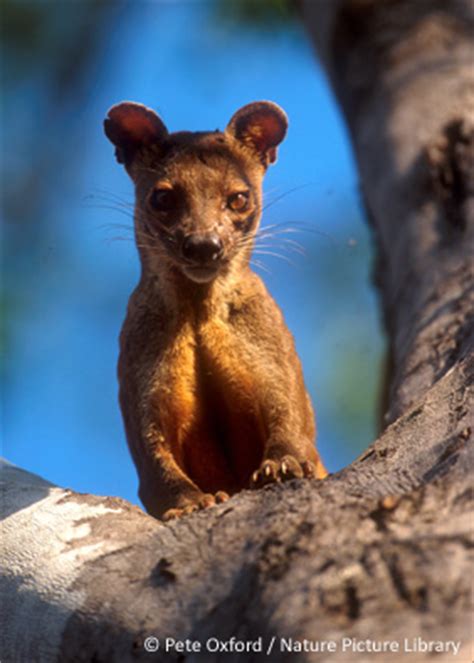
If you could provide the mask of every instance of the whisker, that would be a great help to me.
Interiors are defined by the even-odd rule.
[[[107,228],[112,229],[124,229],[133,234],[126,236],[121,236],[110,238],[105,238],[108,239],[115,240],[120,239],[128,241],[133,241],[137,239],[140,241],[146,240],[150,240],[155,243],[155,239],[152,235],[148,233],[132,227],[127,226],[120,224],[105,224],[99,227],[101,229]],[[153,245],[149,244],[149,248],[152,248]]]
[[[278,202],[290,194],[312,185],[315,183],[310,182],[308,183],[299,185],[288,190],[278,196],[267,204],[262,207],[262,212]]]
[[[277,243],[276,241],[276,246],[279,246],[279,242],[283,244],[283,248],[287,250],[292,251],[302,256],[306,256],[307,252],[306,248],[298,242],[285,238],[279,238]]]
[[[281,187],[274,187],[271,189],[267,190],[263,192],[263,196],[262,196],[264,199],[273,194],[274,193],[279,192],[277,191],[281,190]]]
[[[96,194],[89,194],[83,197],[82,201],[97,200],[112,203],[118,206],[130,208],[134,208],[136,202],[132,201],[126,200],[119,196],[115,194],[108,192]]]
[[[149,251],[152,255],[162,258],[166,256],[166,252],[162,250],[160,246],[155,244],[151,245],[144,243],[139,242],[139,243],[135,244],[138,249],[145,249]]]
[[[102,204],[91,204],[82,206],[86,209],[104,209],[110,211],[114,211],[120,213],[128,218],[133,219],[134,215],[132,211],[120,207]]]
[[[337,242],[333,235],[309,226],[310,225],[301,223],[300,225],[295,224],[292,226],[272,228],[268,231],[269,226],[265,227],[258,231],[258,236],[268,237],[278,235],[304,233],[309,233],[320,236],[330,240],[333,244],[337,244]],[[277,226],[281,224],[273,224]]]
[[[109,197],[113,204],[95,203],[84,206],[89,207],[116,211],[135,221],[137,221],[143,225],[145,229],[137,228],[135,223],[131,225],[119,224],[103,224],[98,228],[107,230],[111,228],[125,230],[133,234],[135,238],[142,242],[152,242],[152,244],[136,244],[140,248],[147,248],[151,250],[155,250],[159,241],[153,228],[150,228],[147,211],[140,206],[126,203],[122,201],[119,203],[120,198],[112,194]],[[164,228],[160,226],[159,230],[166,240],[171,243],[175,243],[176,241],[171,233]],[[89,199],[94,196],[88,196]],[[132,239],[131,237],[126,239]]]
[[[260,261],[255,259],[250,259],[249,264],[256,267],[269,274],[272,274],[271,270]]]
[[[92,190],[98,194],[113,197],[120,200],[124,200],[126,199],[114,191],[98,187],[93,187]]]
[[[118,229],[132,231],[134,230],[134,226],[130,225],[115,223],[109,223],[105,224],[102,224],[96,227],[101,230],[113,230]]]
[[[306,256],[307,252],[305,248],[301,244],[297,242],[293,242],[285,238],[278,238],[272,242],[261,242],[257,239],[255,243],[255,247],[262,248],[278,248],[282,250],[292,251],[302,256]]]
[[[104,241],[108,242],[123,241],[133,242],[133,237],[115,236],[111,237],[108,237],[104,238]]]
[[[279,248],[283,250],[290,250],[301,255],[306,255],[306,250],[300,243],[284,237],[279,237],[263,236],[265,237],[257,236],[258,237],[250,236],[242,238],[238,241],[239,248],[248,248],[254,246],[260,248]]]
[[[288,257],[278,253],[264,250],[262,251],[255,249],[254,253],[258,255],[267,255],[273,257],[278,258],[286,262],[292,266],[296,268],[296,264],[290,259]]]

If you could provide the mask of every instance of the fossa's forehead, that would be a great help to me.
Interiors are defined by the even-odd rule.
[[[260,165],[254,157],[234,139],[221,132],[181,132],[169,135],[166,141],[157,147],[151,155],[156,172],[163,175],[179,179],[183,177],[211,177],[252,179],[254,174],[259,173],[261,169]]]

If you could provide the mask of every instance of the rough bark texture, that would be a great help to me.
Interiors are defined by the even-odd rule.
[[[435,656],[436,661],[471,661],[472,486],[471,482],[474,372],[473,269],[474,232],[472,6],[469,2],[374,0],[315,2],[308,0],[302,10],[346,115],[354,143],[378,254],[376,273],[392,348],[393,377],[388,400],[387,429],[354,464],[322,482],[292,482],[238,495],[224,504],[165,526],[122,501],[71,493],[8,465],[4,471],[4,623],[2,661],[180,661],[261,660],[265,653],[206,652],[207,638],[257,640],[261,636],[264,651],[277,635],[269,661],[430,661],[434,654],[403,652],[405,638],[461,642],[461,653]],[[291,653],[280,650],[280,637],[338,642],[338,653]],[[379,654],[341,651],[343,637],[400,643],[400,652]],[[165,653],[165,637],[199,640],[202,652]],[[160,637],[162,646],[154,655],[143,648],[146,636]]]

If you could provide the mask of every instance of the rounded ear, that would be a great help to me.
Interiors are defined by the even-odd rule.
[[[110,108],[104,123],[105,134],[116,147],[116,156],[119,163],[129,164],[140,147],[161,141],[169,134],[166,127],[157,114],[152,110],[141,104],[130,102],[122,102]]]
[[[237,111],[232,117],[226,128],[226,132],[232,135],[256,152],[265,166],[276,161],[276,147],[285,137],[288,125],[288,118],[283,109],[273,102],[261,101],[248,104]]]

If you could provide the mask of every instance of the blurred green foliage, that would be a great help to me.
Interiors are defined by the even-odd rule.
[[[111,3],[100,0],[85,0],[80,2],[64,0],[36,1],[2,0],[0,11],[1,76],[2,108],[7,129],[1,132],[2,159],[0,163],[0,176],[3,187],[2,213],[4,217],[2,267],[2,277],[0,285],[1,316],[0,325],[0,352],[2,372],[8,372],[8,363],[2,359],[9,355],[14,339],[13,330],[16,322],[26,315],[34,295],[29,285],[37,273],[38,264],[49,251],[49,229],[51,216],[48,209],[53,197],[52,187],[46,188],[44,184],[57,182],[59,173],[65,172],[64,163],[69,157],[67,140],[55,143],[48,128],[51,121],[61,123],[75,105],[80,106],[90,71],[102,46],[102,38],[111,16],[123,6],[122,2]],[[42,89],[37,98],[38,106],[30,109],[18,106],[17,97],[21,100],[22,91]],[[9,118],[22,117],[23,129],[14,134]]]
[[[3,54],[8,65],[3,72],[4,77],[3,86],[32,76],[34,72],[40,70],[54,81],[54,88],[58,91],[74,88],[85,66],[94,56],[99,41],[101,25],[105,16],[114,10],[114,3],[105,3],[101,0],[85,0],[80,2],[62,1],[58,0],[25,2],[20,0],[2,0],[0,25]],[[116,8],[122,3],[118,2]]]
[[[218,18],[229,23],[237,25],[241,24],[245,28],[254,28],[267,31],[272,31],[280,27],[286,27],[294,21],[297,15],[296,4],[295,0],[215,0]]]

